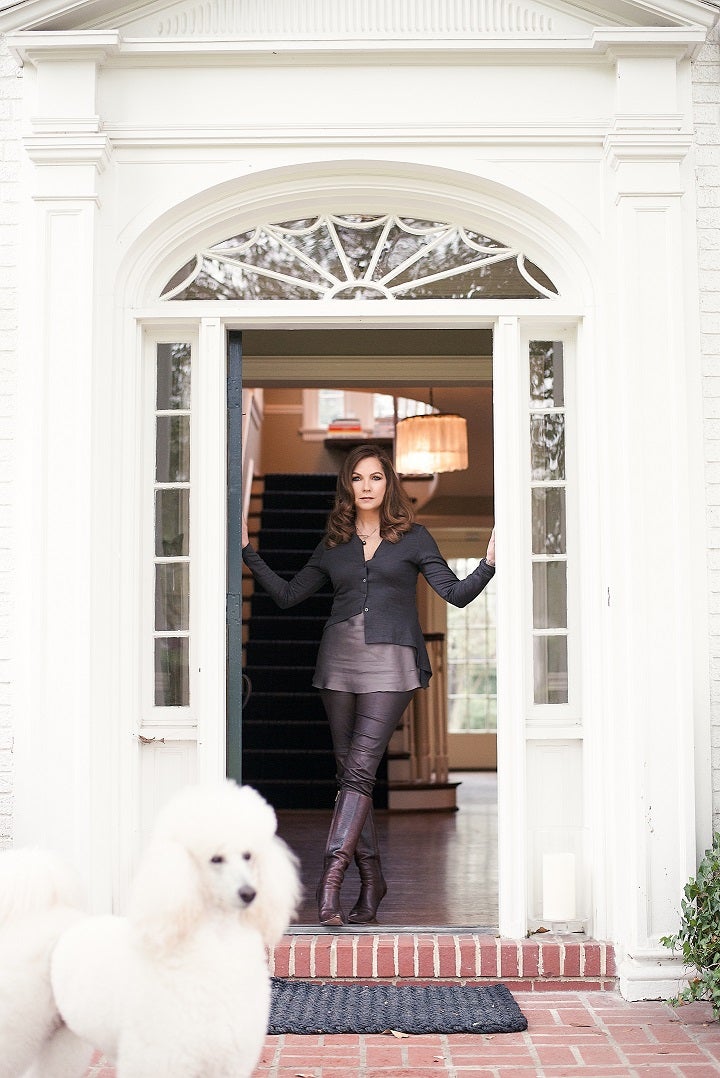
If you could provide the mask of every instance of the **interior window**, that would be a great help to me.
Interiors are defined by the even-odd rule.
[[[450,733],[492,731],[497,729],[496,642],[496,599],[495,578],[493,578],[481,594],[466,607],[461,609],[448,604],[446,637],[447,649],[448,728]],[[459,577],[464,578],[478,566],[479,559],[467,558],[449,559],[448,564]]]

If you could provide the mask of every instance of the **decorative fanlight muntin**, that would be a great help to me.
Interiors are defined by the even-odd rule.
[[[444,298],[558,298],[555,286],[537,266],[528,262],[522,252],[456,224],[420,220],[393,215],[331,214],[299,220],[260,225],[197,252],[168,282],[160,297],[164,300],[224,299],[231,300],[311,299],[325,301],[351,298],[396,300]],[[447,283],[459,278],[459,289]]]

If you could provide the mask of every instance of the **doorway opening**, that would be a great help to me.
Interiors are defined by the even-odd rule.
[[[266,329],[231,334],[231,347],[242,348],[244,476],[254,476],[244,495],[252,539],[274,569],[287,577],[300,568],[321,536],[343,454],[352,443],[377,440],[392,454],[393,430],[387,419],[387,397],[427,405],[433,389],[436,407],[468,419],[469,469],[407,484],[420,522],[430,529],[446,559],[464,576],[484,553],[493,520],[492,332],[488,330],[305,329],[288,331]],[[379,839],[390,890],[380,912],[383,926],[497,926],[497,790],[494,683],[494,630],[487,595],[478,606],[478,617],[449,618],[446,605],[425,586],[418,590],[422,629],[435,639],[434,681],[443,685],[441,706],[447,734],[447,773],[433,772],[425,783],[412,773],[406,716],[379,774],[376,802]],[[330,735],[316,691],[311,686],[314,655],[330,597],[316,596],[295,610],[295,628],[271,624],[277,613],[246,575],[242,585],[242,664],[252,687],[243,714],[241,741],[227,757],[241,761],[242,779],[259,788],[278,811],[280,832],[300,856],[307,899],[298,919],[300,928],[317,925],[313,896],[335,791]],[[327,430],[328,410],[317,406],[320,398],[344,420],[362,410],[362,430]],[[423,887],[418,889],[418,845],[427,861]],[[377,417],[370,402],[381,398],[384,402]],[[354,865],[345,885],[355,888]]]

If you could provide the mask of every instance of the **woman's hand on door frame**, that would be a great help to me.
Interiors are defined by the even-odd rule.
[[[495,565],[495,528],[493,527],[489,541],[485,558],[487,564],[494,567]]]

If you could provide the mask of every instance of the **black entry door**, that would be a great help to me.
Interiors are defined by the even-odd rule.
[[[227,775],[238,782],[242,782],[242,710],[243,688],[242,653],[242,550],[241,533],[242,509],[242,341],[240,332],[230,332],[228,340],[227,373],[227,586],[226,609],[227,637]]]

